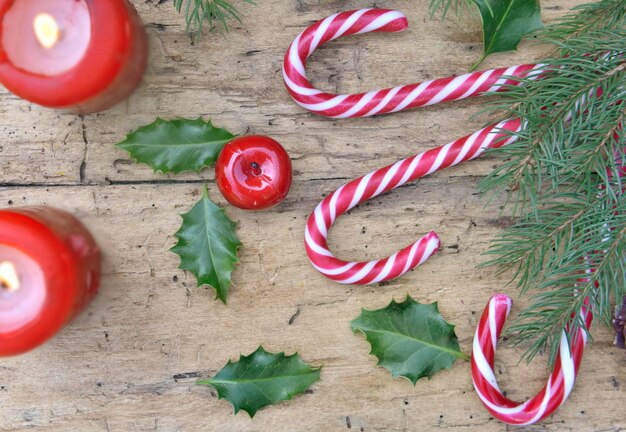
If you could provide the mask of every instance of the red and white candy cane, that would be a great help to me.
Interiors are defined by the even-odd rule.
[[[440,240],[437,234],[432,231],[411,245],[386,258],[365,262],[350,262],[339,259],[332,254],[327,245],[328,231],[338,217],[361,203],[406,183],[443,169],[477,157],[488,148],[497,148],[513,142],[514,138],[504,131],[518,131],[520,127],[520,119],[512,119],[482,129],[472,134],[441,147],[430,150],[400,161],[354,180],[343,186],[325,198],[317,207],[309,219],[305,231],[305,244],[308,256],[314,267],[328,278],[343,284],[371,284],[393,279],[402,275],[424,262],[440,248]]]
[[[401,12],[382,9],[363,9],[335,14],[309,27],[296,38],[286,53],[283,68],[284,79],[290,94],[299,105],[317,114],[339,118],[369,116],[388,113],[505,90],[507,86],[517,84],[510,76],[537,77],[541,72],[542,65],[530,64],[490,70],[353,95],[336,95],[316,90],[307,78],[305,70],[306,59],[321,45],[341,36],[371,32],[398,32],[408,27],[407,19]],[[348,262],[333,256],[327,245],[328,231],[337,218],[359,204],[406,183],[440,170],[480,156],[486,149],[500,147],[513,142],[515,137],[512,133],[521,128],[520,119],[511,119],[490,126],[444,146],[427,151],[378,170],[344,185],[320,203],[308,221],[305,236],[307,253],[315,268],[330,279],[345,284],[371,284],[396,278],[422,263],[440,248],[440,240],[436,233],[431,232],[413,244],[387,258],[366,262]]]
[[[586,325],[585,329],[580,328],[571,345],[564,331],[560,340],[559,352],[552,372],[548,378],[546,386],[533,398],[523,403],[518,403],[507,398],[498,387],[494,370],[494,361],[497,342],[511,308],[512,303],[510,297],[503,294],[497,294],[491,298],[481,318],[473,342],[472,365],[472,376],[475,389],[480,399],[487,409],[498,419],[509,424],[522,425],[530,425],[542,420],[550,415],[565,402],[573,388],[579,368],[587,338],[586,328],[591,325],[592,313],[585,307],[583,311],[583,318]]]
[[[524,76],[534,69],[540,69],[542,65],[529,64],[476,72],[468,74],[357,94],[337,95],[323,92],[314,88],[306,76],[305,66],[307,58],[321,45],[343,36],[373,32],[401,32],[409,26],[406,16],[398,11],[382,9],[362,9],[338,13],[316,23],[297,36],[286,53],[283,66],[283,75],[287,88],[295,102],[306,109],[320,115],[336,118],[365,117],[396,112],[417,107],[432,105],[442,102],[459,100],[478,95],[506,90],[506,86],[517,84],[517,82],[506,78],[512,76]]]

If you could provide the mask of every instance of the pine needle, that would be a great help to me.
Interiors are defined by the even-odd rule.
[[[473,2],[470,0],[430,0],[429,9],[429,13],[432,18],[438,11],[441,11],[441,15],[442,21],[447,16],[448,12],[452,9],[456,15],[460,15],[463,10],[469,6]]]
[[[241,23],[242,22],[240,14],[237,8],[228,0],[174,0],[174,5],[177,12],[184,14],[186,21],[186,32],[197,38],[201,35],[206,25],[210,32],[215,32],[224,33],[230,31],[229,22],[234,21]],[[242,0],[246,3],[251,4],[255,4],[253,0]]]

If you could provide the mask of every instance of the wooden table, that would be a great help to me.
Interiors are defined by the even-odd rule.
[[[354,177],[476,130],[484,120],[468,120],[485,102],[477,99],[370,119],[335,121],[313,116],[293,104],[280,78],[282,57],[290,41],[310,23],[340,10],[372,6],[370,1],[264,0],[255,7],[240,5],[245,21],[224,38],[210,34],[192,46],[170,1],[134,1],[150,32],[151,62],[144,84],[129,101],[105,113],[81,117],[33,106],[4,91],[0,95],[3,141],[0,145],[1,203],[5,207],[45,203],[75,212],[93,231],[105,253],[102,292],[89,309],[50,343],[32,353],[0,361],[0,430],[83,431],[416,431],[441,429],[495,431],[508,429],[485,412],[472,388],[469,363],[458,361],[454,368],[412,385],[377,367],[364,337],[352,334],[348,323],[362,308],[377,309],[408,294],[422,302],[438,301],[444,317],[456,324],[461,346],[468,353],[478,317],[492,292],[516,292],[490,269],[476,269],[491,238],[511,221],[498,213],[499,201],[484,208],[485,198],[477,194],[477,182],[499,162],[488,157],[436,174],[381,197],[340,219],[331,235],[331,246],[341,257],[371,259],[391,252],[434,227],[444,241],[443,251],[413,273],[383,286],[345,287],[330,282],[310,267],[302,244],[306,218],[322,197]],[[208,117],[236,133],[269,134],[283,143],[293,158],[295,181],[288,201],[270,212],[254,213],[226,207],[244,244],[228,307],[215,300],[211,289],[196,288],[193,276],[177,269],[178,258],[167,250],[175,243],[174,234],[205,183],[212,199],[224,205],[211,172],[166,177],[130,161],[127,154],[113,147],[126,133],[158,117]],[[336,41],[314,54],[309,71],[318,86],[335,92],[352,92],[464,72],[481,54],[481,36],[478,18],[428,20],[426,0],[410,2],[395,1],[376,2],[377,6],[405,10],[412,25],[405,34],[360,36]],[[299,352],[304,360],[323,366],[322,378],[307,395],[260,412],[252,421],[244,412],[234,417],[228,402],[218,400],[213,389],[194,385],[197,378],[211,375],[230,359],[254,351],[260,344],[273,351]],[[612,346],[612,331],[598,324],[571,399],[554,416],[528,430],[625,430],[626,355]],[[498,379],[510,398],[524,400],[543,387],[547,373],[545,355],[527,366],[518,362],[523,349],[502,349],[497,358]],[[533,61],[547,49],[525,43],[519,52],[490,57],[484,68]],[[581,0],[544,0],[544,19],[550,21]]]

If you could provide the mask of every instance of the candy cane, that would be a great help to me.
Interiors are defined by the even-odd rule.
[[[328,17],[311,26],[297,36],[286,53],[283,66],[283,76],[288,90],[295,101],[304,108],[317,114],[335,118],[362,117],[391,113],[422,106],[434,105],[441,102],[459,100],[482,94],[503,91],[510,85],[516,85],[518,82],[507,78],[513,76],[538,76],[543,65],[529,64],[476,72],[462,75],[352,95],[336,95],[320,91],[314,88],[308,79],[305,70],[306,60],[319,46],[343,36],[373,32],[399,32],[407,28],[408,23],[405,15],[398,11],[382,9],[362,9],[339,13]]]
[[[552,372],[549,377],[546,386],[533,398],[523,403],[519,403],[506,398],[498,387],[494,370],[494,360],[497,342],[503,328],[506,319],[510,312],[512,303],[510,298],[503,294],[497,294],[491,298],[481,318],[473,341],[472,368],[472,376],[475,389],[481,401],[490,412],[501,421],[511,424],[520,425],[530,425],[542,420],[550,415],[565,402],[573,388],[579,368],[587,338],[587,333],[585,329],[591,325],[592,313],[584,306],[582,316],[586,326],[579,329],[576,336],[570,344],[564,330],[560,341],[559,352]]]
[[[283,74],[288,90],[296,102],[304,108],[321,115],[339,118],[368,116],[387,113],[490,93],[502,91],[508,86],[518,84],[510,76],[534,78],[540,75],[543,65],[528,64],[484,71],[354,95],[335,95],[322,92],[314,88],[306,76],[305,67],[307,57],[318,47],[341,36],[371,32],[395,32],[404,30],[408,25],[406,17],[400,12],[382,9],[363,9],[339,13],[318,22],[301,33],[292,43],[285,56]],[[504,146],[516,140],[513,134],[521,129],[520,119],[511,119],[491,126],[446,145],[414,156],[373,172],[343,186],[320,203],[308,221],[305,236],[307,253],[315,268],[330,279],[345,284],[370,284],[393,279],[409,271],[426,260],[440,248],[440,240],[436,233],[431,232],[413,244],[387,258],[366,262],[348,262],[335,257],[328,248],[328,230],[339,216],[363,202],[404,184],[434,172],[480,156],[486,149]]]
[[[361,203],[406,183],[443,169],[477,157],[488,148],[497,148],[513,142],[515,138],[509,134],[520,129],[520,119],[512,119],[482,129],[472,134],[441,147],[430,150],[400,161],[350,182],[328,196],[319,204],[309,219],[305,231],[305,245],[309,259],[317,270],[334,281],[345,284],[373,284],[398,277],[424,262],[440,248],[440,240],[436,232],[431,232],[414,243],[389,257],[368,262],[348,262],[335,257],[330,251],[327,244],[328,230],[338,217]]]

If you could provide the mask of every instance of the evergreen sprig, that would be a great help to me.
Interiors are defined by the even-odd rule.
[[[623,127],[626,117],[626,58],[623,52],[626,42],[626,0],[603,0],[598,3],[581,6],[541,34],[540,39],[558,46],[558,55],[543,62],[548,65],[540,75],[512,79],[517,81],[489,109],[509,117],[520,117],[524,128],[514,134],[517,141],[496,151],[505,161],[482,182],[482,191],[508,193],[507,205],[517,222],[496,238],[488,253],[493,257],[486,265],[495,265],[502,272],[513,270],[513,277],[522,292],[531,295],[531,305],[522,312],[518,320],[510,329],[513,342],[528,347],[524,358],[529,361],[538,353],[549,347],[551,364],[556,357],[562,332],[567,326],[572,339],[585,324],[580,311],[587,306],[595,316],[609,325],[612,317],[611,303],[620,302],[626,291],[626,198],[623,192],[626,186],[619,175],[626,168],[626,134]]]
[[[223,33],[229,31],[229,21],[233,20],[242,23],[240,13],[230,0],[174,0],[174,5],[178,13],[183,13],[186,20],[186,32],[199,38],[206,24],[211,32],[218,31]],[[245,3],[254,4],[254,0],[243,0]]]
[[[441,12],[443,20],[451,9],[455,12],[458,16],[462,10],[471,4],[471,0],[430,0],[429,7],[429,12],[432,18],[438,11],[442,11]]]
[[[548,28],[545,34],[553,39],[564,40],[585,35],[600,30],[611,30],[623,28],[625,23],[626,13],[626,2],[623,0],[602,0],[598,2],[583,4],[573,8],[571,12],[567,14]]]

